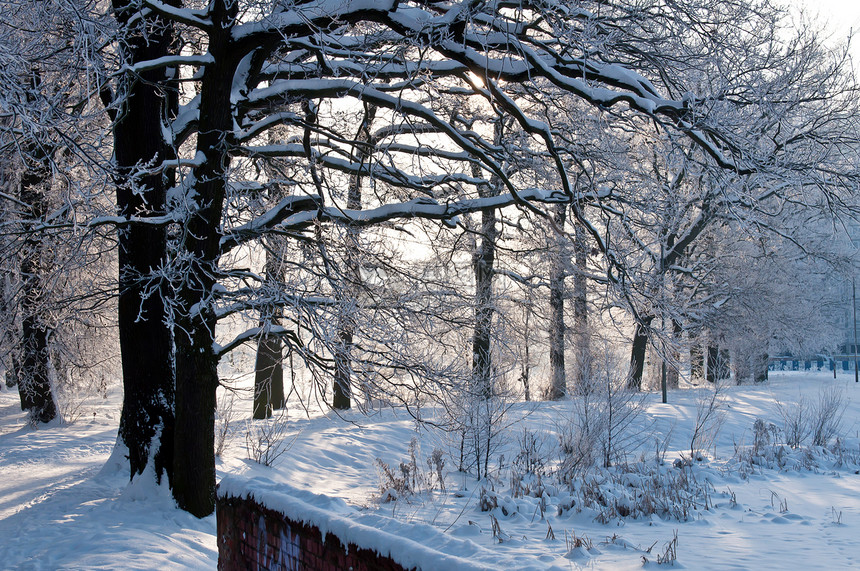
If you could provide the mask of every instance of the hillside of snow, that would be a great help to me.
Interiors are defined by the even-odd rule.
[[[860,568],[860,390],[852,374],[813,373],[773,373],[765,386],[724,387],[715,402],[709,387],[669,391],[669,404],[661,404],[659,394],[647,394],[617,434],[620,449],[608,466],[571,466],[570,433],[582,408],[576,399],[554,403],[512,403],[494,430],[487,477],[481,480],[457,471],[459,440],[418,422],[402,409],[380,408],[369,414],[308,414],[298,406],[273,420],[250,423],[250,403],[237,400],[218,467],[220,478],[229,473],[232,483],[254,478],[253,486],[267,486],[309,501],[324,495],[317,508],[337,512],[339,518],[391,530],[408,539],[435,538],[429,545],[486,569],[639,569],[644,568],[743,569]],[[199,520],[176,509],[166,488],[157,486],[148,474],[129,484],[120,451],[114,451],[120,399],[119,392],[83,403],[77,421],[30,428],[19,409],[17,393],[3,387],[0,402],[0,567],[12,569],[215,569],[217,562],[214,516]],[[810,422],[813,410],[827,395],[839,397],[840,421],[825,446],[814,446],[808,434],[795,449],[787,445],[787,419],[804,402]],[[270,449],[271,468],[248,459],[262,432],[279,436],[281,449]],[[690,451],[695,429],[708,402],[714,402],[714,422],[700,426],[704,435]],[[440,412],[422,409],[421,418],[432,421]]]

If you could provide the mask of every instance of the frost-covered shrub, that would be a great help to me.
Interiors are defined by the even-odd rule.
[[[656,514],[662,517],[685,521],[691,519],[697,511],[712,509],[713,486],[706,480],[697,478],[695,467],[683,466],[679,468],[648,462],[632,463],[609,468],[594,468],[577,483],[570,492],[571,497],[567,503],[570,507],[559,507],[560,514],[574,506],[578,512],[591,512],[595,520],[605,524],[616,518],[629,518],[636,519]]]
[[[524,428],[522,433],[518,438],[519,450],[510,467],[511,477],[511,492],[514,497],[518,497],[526,495],[540,497],[544,491],[543,479],[547,473],[546,460],[548,456],[545,450],[545,441],[534,432]]]
[[[249,459],[266,466],[270,466],[289,449],[294,440],[287,440],[288,426],[288,416],[287,409],[282,409],[279,413],[267,419],[248,421],[246,425],[246,448]]]
[[[841,429],[843,415],[846,407],[843,391],[838,386],[833,386],[820,390],[818,402],[811,407],[811,415],[810,430],[813,446],[826,446],[830,439],[837,435]]]
[[[221,456],[228,441],[231,426],[235,419],[234,402],[235,398],[233,392],[227,391],[218,399],[216,407],[215,436],[215,455],[219,457]]]
[[[697,400],[696,415],[690,446],[690,458],[694,460],[701,460],[705,451],[713,444],[725,420],[725,400],[724,389],[719,383],[715,383],[714,390],[701,392]]]
[[[860,471],[860,445],[855,444],[849,445],[837,436],[830,447],[815,445],[809,447],[801,446],[791,446],[788,437],[785,444],[779,441],[780,430],[774,425],[757,418],[753,426],[753,443],[749,446],[735,445],[735,454],[725,468],[733,473],[738,474],[743,478],[747,478],[753,474],[764,469],[817,471],[821,469],[845,468]],[[845,408],[841,403],[837,406],[828,398],[823,400],[824,404],[838,411]],[[836,428],[830,427],[835,433],[838,429],[838,423]],[[841,411],[837,416],[841,420]]]
[[[579,396],[572,400],[572,409],[570,417],[558,427],[561,460],[558,471],[561,480],[566,483],[574,481],[581,472],[598,464],[606,467],[625,462],[630,451],[646,441],[649,435],[647,430],[642,430],[640,420],[644,411],[644,394],[628,389],[629,380],[623,360],[610,351],[605,351],[602,359],[592,359],[589,369],[589,376],[582,376]]]
[[[805,396],[801,396],[798,401],[792,404],[786,404],[776,401],[776,405],[777,411],[782,420],[783,428],[786,444],[792,448],[797,448],[802,445],[810,434],[810,405]]]
[[[752,453],[757,456],[761,454],[766,449],[776,444],[778,433],[778,428],[772,423],[768,423],[759,418],[754,422],[753,429],[753,449]]]
[[[474,473],[479,479],[489,476],[489,460],[494,457],[503,442],[501,436],[507,426],[507,413],[513,403],[510,392],[495,378],[488,394],[471,386],[469,378],[465,380],[456,380],[446,392],[443,400],[444,416],[442,426],[449,438],[453,456],[459,471]]]
[[[435,483],[442,492],[446,491],[443,470],[445,465],[444,458],[444,454],[442,450],[435,447],[432,453],[427,459],[428,471],[428,485],[432,490],[434,487],[433,479],[435,479]]]
[[[417,438],[413,437],[410,442],[407,453],[407,458],[394,469],[378,457],[375,462],[379,479],[378,486],[379,500],[383,503],[411,497],[425,490],[429,491],[438,486],[440,490],[445,491],[443,468],[444,468],[444,458],[441,449],[435,449],[426,462],[429,470],[425,473],[419,467],[420,446]]]
[[[412,437],[408,449],[408,457],[404,462],[400,462],[397,470],[393,469],[380,458],[376,458],[376,465],[379,477],[378,487],[380,500],[384,502],[394,501],[398,499],[408,497],[420,492],[424,477],[418,468],[417,456],[418,452],[418,438]]]

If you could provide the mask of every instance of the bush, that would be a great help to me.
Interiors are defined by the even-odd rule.
[[[294,440],[287,441],[286,436],[288,431],[287,410],[283,408],[279,413],[268,419],[249,421],[246,426],[246,447],[249,459],[266,466],[272,466],[276,460],[290,448]]]
[[[830,439],[837,435],[841,431],[842,421],[846,405],[843,401],[844,394],[842,389],[836,386],[820,389],[818,402],[811,407],[811,421],[810,430],[813,446],[826,446]]]

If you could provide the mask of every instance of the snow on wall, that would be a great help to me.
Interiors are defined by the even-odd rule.
[[[377,515],[358,512],[341,500],[323,496],[257,477],[249,479],[226,476],[219,482],[217,515],[218,527],[219,569],[300,569],[326,571],[330,569],[373,569],[397,571],[401,569],[463,571],[508,568],[512,562],[468,540],[446,536],[434,527],[423,524],[408,524]]]
[[[330,534],[323,536],[318,528],[295,522],[278,512],[265,508],[252,499],[244,498],[221,498],[217,506],[218,569],[222,571],[246,571],[250,570],[281,571],[340,571],[348,569],[354,571],[404,571],[403,567],[388,557],[384,557],[371,550],[359,548],[351,544],[346,546],[337,538]]]

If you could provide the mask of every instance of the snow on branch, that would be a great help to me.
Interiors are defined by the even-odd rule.
[[[170,67],[189,66],[203,66],[215,63],[214,59],[209,53],[198,55],[170,55],[125,66],[121,71],[129,71],[137,74],[158,69]]]
[[[557,203],[570,201],[570,197],[560,190],[527,189],[519,192],[517,196],[506,194],[482,198],[465,199],[442,204],[430,197],[421,197],[401,203],[384,205],[379,207],[365,210],[342,209],[329,206],[318,211],[298,213],[286,219],[276,228],[286,230],[301,230],[317,219],[332,221],[355,227],[369,226],[397,219],[420,218],[447,221],[451,222],[460,215],[486,210],[498,209],[525,201],[545,203]]]
[[[294,213],[318,208],[321,203],[319,196],[289,196],[282,199],[278,204],[263,215],[243,225],[232,230],[230,234],[222,238],[220,247],[223,253],[242,243],[260,236]]]
[[[217,343],[213,343],[213,351],[216,357],[219,358],[246,342],[256,339],[264,335],[271,336],[276,336],[288,339],[297,346],[302,347],[303,343],[296,333],[292,330],[287,329],[281,326],[273,325],[269,325],[265,327],[258,327],[249,329],[239,334],[226,344],[222,346]]]
[[[339,21],[358,21],[375,13],[384,13],[394,9],[398,0],[348,0],[312,0],[289,10],[277,11],[258,21],[236,26],[232,29],[231,35],[234,40],[252,43],[262,43],[267,36],[279,38],[299,33],[305,33],[325,28],[328,23]]]
[[[157,0],[144,0],[143,5],[153,12],[170,20],[181,23],[206,31],[210,31],[213,27],[213,23],[209,17],[207,11],[176,7]]]

